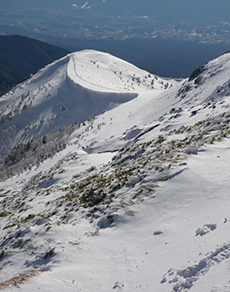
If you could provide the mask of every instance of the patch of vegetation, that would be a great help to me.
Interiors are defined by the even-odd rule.
[[[6,211],[4,211],[0,213],[0,217],[8,217],[6,216],[10,215],[10,213]]]
[[[25,247],[28,243],[29,241],[30,243],[31,239],[25,239],[27,240],[20,239],[19,240],[15,242],[12,246],[13,249],[21,249]]]
[[[46,259],[48,259],[54,256],[55,254],[55,248],[49,248],[47,252],[45,254],[43,258]]]
[[[99,204],[100,203],[105,199],[106,195],[103,191],[104,190],[95,190],[91,188],[92,189],[87,189],[84,193],[80,198],[80,202],[84,207],[85,208],[90,207],[94,207],[94,206]]]
[[[54,133],[45,135],[32,140],[25,143],[21,143],[12,149],[7,146],[8,152],[6,150],[6,154],[2,154],[0,157],[0,165],[0,180],[3,180],[12,176],[20,173],[28,169],[35,165],[39,165],[41,163],[45,160],[52,157],[57,153],[65,149],[68,138],[73,131],[79,128],[79,124],[75,122],[75,124],[67,126],[58,131]],[[15,129],[8,129],[7,131],[15,132]],[[13,133],[9,133],[9,136],[14,136]],[[10,140],[8,144],[10,144]]]

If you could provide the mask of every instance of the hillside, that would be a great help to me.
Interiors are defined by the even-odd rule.
[[[13,147],[17,147],[22,142],[26,143],[41,136],[61,130],[65,126],[69,126],[76,123],[81,123],[102,113],[106,110],[111,109],[119,104],[129,101],[136,97],[138,91],[158,91],[172,86],[176,81],[163,79],[151,74],[115,57],[108,54],[87,50],[80,52],[70,54],[49,65],[27,80],[16,87],[0,99],[0,121],[1,125],[0,134],[0,141],[1,143],[0,152],[5,151],[9,152]]]
[[[0,36],[0,95],[4,94],[17,84],[23,81],[27,77],[31,74],[35,73],[46,65],[66,55],[68,51],[40,41],[22,36],[15,35],[13,36]]]
[[[48,291],[171,291],[229,291],[230,240],[229,235],[229,163],[230,131],[229,92],[230,53],[225,54],[194,70],[189,77],[179,82],[153,75],[108,54],[88,50],[69,55],[49,65],[2,98],[1,112],[2,124],[1,140],[6,144],[1,150],[2,160],[0,191],[1,206],[0,213],[1,221],[0,288],[26,292],[35,290]],[[79,119],[78,110],[86,115]],[[97,107],[97,111],[93,117],[91,112]]]

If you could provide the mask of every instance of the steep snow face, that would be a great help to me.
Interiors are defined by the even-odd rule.
[[[165,80],[140,69],[128,63],[108,54],[94,51],[88,50],[71,54],[49,65],[40,71],[30,79],[21,84],[0,99],[0,121],[1,125],[0,138],[1,145],[9,149],[9,145],[14,146],[21,142],[26,142],[39,136],[56,131],[64,126],[84,121],[90,118],[114,107],[120,104],[131,100],[137,96],[139,92],[146,90],[163,90],[177,83],[173,80]]]
[[[69,64],[68,65],[68,75],[74,82],[82,85],[82,86],[95,91],[105,92],[118,91],[124,92],[131,91],[137,92],[145,90],[160,89],[169,88],[175,81],[164,79],[140,69],[133,65],[109,54],[90,50],[86,50],[71,55]]]

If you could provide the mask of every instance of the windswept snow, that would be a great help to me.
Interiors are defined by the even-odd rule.
[[[102,92],[121,91],[125,92],[130,91],[137,91],[153,89],[163,89],[168,87],[176,81],[164,79],[140,69],[133,65],[107,53],[103,53],[90,50],[86,50],[70,55],[70,61],[68,67],[68,74],[73,81],[89,89]]]
[[[165,292],[230,291],[230,250],[229,185],[230,133],[229,90],[230,54],[225,54],[195,70],[188,79],[177,82],[152,75],[108,54],[88,50],[69,55],[43,69],[0,100],[2,117],[13,112],[2,124],[2,133],[10,129],[15,144],[46,134],[40,147],[47,147],[52,144],[48,134],[77,121],[78,106],[74,107],[74,102],[78,103],[83,121],[69,130],[62,130],[60,138],[65,138],[65,147],[54,153],[49,158],[34,164],[30,168],[11,178],[10,170],[17,163],[8,154],[8,178],[0,183],[0,224],[2,231],[0,239],[0,288],[10,287],[12,291],[127,291],[158,291]],[[29,94],[23,100],[31,103],[22,111],[18,98],[25,93]],[[43,119],[39,128],[33,128],[35,121]],[[15,288],[13,277],[18,281],[25,276],[25,281],[17,283]],[[28,146],[27,156],[36,151]],[[93,118],[91,114],[97,105],[98,109]],[[23,130],[30,120],[30,130]],[[54,114],[61,108],[58,116]]]
[[[142,70],[126,62],[108,54],[94,51],[87,50],[71,54],[53,63],[41,70],[30,79],[21,84],[0,99],[0,120],[1,126],[0,137],[1,147],[9,148],[18,144],[61,129],[61,128],[78,122],[82,122],[115,107],[120,104],[127,102],[137,97],[140,91],[156,89],[157,90],[164,89],[169,87],[177,81],[163,79]]]

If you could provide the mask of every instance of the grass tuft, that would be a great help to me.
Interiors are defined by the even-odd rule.
[[[14,277],[1,283],[0,284],[0,290],[2,290],[8,288],[18,287],[19,285],[24,283],[27,279],[34,277],[40,273],[41,273],[40,271],[36,270],[30,270],[24,273]]]

